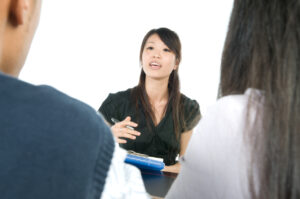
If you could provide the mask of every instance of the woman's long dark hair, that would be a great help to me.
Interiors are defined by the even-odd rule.
[[[263,110],[258,112],[253,128],[246,132],[246,137],[249,142],[251,150],[251,164],[249,172],[249,185],[251,198],[268,199],[293,199],[300,198],[300,80],[300,0],[235,0],[223,53],[221,68],[221,82],[219,92],[219,97],[234,94],[239,94],[244,93],[247,88],[253,88],[260,89],[263,94]],[[252,106],[251,102],[248,103],[248,112]],[[261,125],[257,126],[259,122]]]
[[[175,134],[177,139],[179,140],[180,134],[180,129],[183,125],[183,116],[179,113],[184,113],[181,110],[180,100],[181,98],[180,87],[180,83],[178,73],[178,68],[170,74],[168,85],[169,98],[168,103],[165,108],[167,108],[169,103],[171,104],[174,128]],[[181,60],[181,44],[178,35],[173,31],[167,28],[160,28],[158,29],[153,29],[148,32],[145,36],[142,42],[140,50],[140,62],[142,62],[142,56],[146,42],[147,42],[148,38],[154,34],[157,34],[164,43],[175,55],[177,64],[179,64]],[[137,110],[139,107],[139,103],[140,103],[144,112],[149,129],[150,127],[150,120],[155,121],[155,116],[151,105],[148,98],[145,87],[145,78],[146,76],[143,70],[141,70],[139,84],[133,89],[132,94],[133,100],[135,101]]]

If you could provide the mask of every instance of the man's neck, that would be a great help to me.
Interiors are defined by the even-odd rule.
[[[7,67],[0,65],[0,71],[5,74],[8,75],[12,76],[13,77],[18,78],[20,71],[18,70],[13,70],[13,68],[11,67]]]

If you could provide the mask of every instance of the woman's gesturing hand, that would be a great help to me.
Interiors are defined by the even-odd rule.
[[[139,136],[141,133],[137,131],[134,130],[133,127],[137,127],[138,125],[138,124],[131,121],[131,117],[127,116],[125,119],[125,120],[115,123],[111,128],[112,131],[114,136],[116,137],[116,141],[119,143],[124,143],[128,142],[124,139],[121,138],[128,138],[133,140],[136,139],[136,136]]]

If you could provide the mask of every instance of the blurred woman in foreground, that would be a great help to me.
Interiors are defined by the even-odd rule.
[[[181,161],[182,169],[166,198],[226,198],[293,199],[300,198],[300,158],[299,154],[300,140],[300,7],[300,0],[291,0],[287,1],[279,0],[235,0],[223,53],[221,70],[220,99],[202,119],[196,129],[185,154]]]

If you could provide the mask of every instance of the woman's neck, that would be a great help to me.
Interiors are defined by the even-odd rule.
[[[168,101],[169,94],[168,91],[168,79],[159,80],[147,78],[146,76],[145,83],[145,87],[147,95],[148,95],[150,104],[165,103]]]

